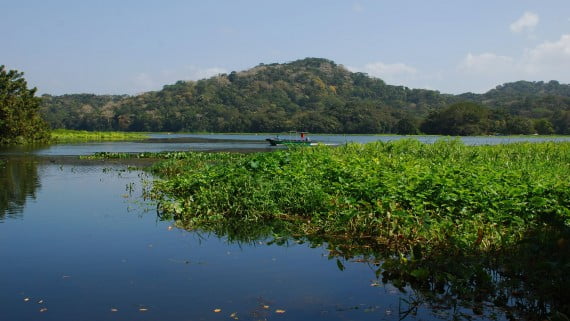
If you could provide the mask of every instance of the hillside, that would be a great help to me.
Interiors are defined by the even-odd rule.
[[[548,83],[523,81],[502,85],[484,94],[447,95],[435,91],[388,85],[380,79],[371,77],[363,73],[354,73],[330,60],[319,58],[308,58],[284,64],[261,64],[248,70],[218,75],[212,78],[195,81],[179,81],[174,84],[164,86],[162,90],[133,96],[108,96],[86,95],[43,96],[42,111],[46,120],[55,128],[98,130],[149,131],[280,132],[292,130],[303,130],[322,133],[416,133],[429,116],[455,103],[466,101],[476,103],[490,110],[488,118],[481,120],[495,125],[476,126],[486,133],[520,133],[535,132],[534,123],[539,120],[552,128],[552,132],[570,133],[570,86],[552,81]],[[523,117],[525,130],[519,130],[512,126],[508,129],[507,122],[515,120],[519,122]],[[430,130],[439,133],[432,117]]]
[[[454,97],[434,91],[387,85],[382,80],[370,77],[362,73],[353,73],[329,60],[313,58],[308,58],[285,64],[259,65],[249,70],[235,72],[197,81],[180,81],[174,84],[164,86],[162,90],[129,97],[84,95],[44,96],[43,110],[45,117],[52,126],[79,129],[97,129],[143,131],[205,131],[228,132],[277,132],[297,129],[315,132],[348,133],[371,133],[394,132],[398,121],[404,118],[419,121],[431,108],[439,108],[452,101]]]
[[[116,116],[115,109],[120,101],[129,97],[126,95],[105,95],[83,94],[67,95],[58,96],[42,95],[41,112],[43,117],[49,124],[53,128],[78,129],[101,130],[108,130],[113,128],[112,125]]]

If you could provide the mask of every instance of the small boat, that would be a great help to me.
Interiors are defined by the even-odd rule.
[[[297,145],[304,146],[317,145],[317,143],[312,141],[311,140],[307,135],[309,133],[305,132],[299,132],[298,134],[300,135],[300,139],[285,139],[281,138],[278,136],[271,138],[267,138],[266,141],[268,141],[271,146],[286,145]]]

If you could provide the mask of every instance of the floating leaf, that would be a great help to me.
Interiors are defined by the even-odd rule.
[[[344,271],[345,269],[344,265],[342,263],[338,258],[336,261],[337,266],[340,271]]]
[[[213,312],[218,313],[222,311],[220,308],[217,308],[213,310]]]
[[[286,312],[286,311],[281,309],[277,309],[276,308],[275,313],[282,314]]]

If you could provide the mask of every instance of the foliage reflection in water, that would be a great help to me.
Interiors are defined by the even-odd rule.
[[[267,224],[277,224],[272,233],[279,235],[310,235],[320,242],[325,235],[329,244],[359,244],[382,251],[371,259],[382,263],[376,273],[401,289],[410,286],[432,306],[455,310],[457,306],[469,307],[474,315],[482,314],[489,306],[504,309],[510,317],[536,319],[569,314],[568,296],[565,289],[569,287],[569,219],[567,178],[569,174],[568,159],[570,145],[564,143],[516,144],[505,146],[466,146],[457,141],[444,141],[429,145],[410,140],[387,144],[351,145],[335,149],[325,148],[303,149],[267,154],[240,155],[224,154],[182,154],[153,166],[163,179],[156,183],[150,195],[160,201],[161,215],[173,215],[187,228],[208,229],[232,239],[240,239],[239,229],[252,230],[252,224],[260,224],[260,233],[267,233]]]
[[[143,174],[97,165],[66,165],[43,163],[28,159],[10,164],[11,159],[1,163],[3,184],[17,190],[2,189],[8,195],[18,195],[20,207],[16,212],[23,213],[23,220],[13,220],[6,216],[0,230],[0,285],[0,315],[15,319],[36,319],[39,312],[44,320],[125,319],[150,320],[218,320],[223,319],[258,320],[358,320],[517,319],[522,318],[564,320],[564,316],[551,311],[568,314],[569,262],[569,229],[537,230],[505,252],[486,255],[470,255],[441,252],[424,253],[413,249],[404,255],[389,250],[369,238],[329,237],[321,233],[298,230],[288,221],[247,222],[227,220],[201,224],[161,213],[158,220],[136,209],[140,201],[134,192]],[[133,199],[125,206],[124,199],[129,193]],[[173,159],[182,158],[183,154],[172,154]],[[172,222],[181,229],[168,228]]]
[[[6,216],[11,217],[16,217],[20,216],[28,198],[35,198],[36,190],[40,187],[40,183],[38,175],[36,161],[32,159],[0,159],[0,223],[4,220]]]
[[[567,244],[561,240],[570,239],[570,230],[558,231],[545,231],[530,235],[517,246],[508,252],[485,255],[470,255],[447,253],[430,253],[430,257],[423,257],[420,251],[404,256],[387,249],[384,245],[372,242],[368,239],[328,237],[324,235],[307,235],[282,221],[271,224],[255,223],[245,224],[237,220],[198,225],[185,223],[183,219],[158,214],[161,220],[174,220],[177,227],[196,233],[211,234],[242,246],[260,244],[286,246],[293,244],[306,244],[312,248],[324,247],[328,251],[328,260],[334,260],[339,271],[354,268],[354,264],[364,264],[370,268],[371,286],[388,286],[398,290],[399,296],[398,308],[386,310],[400,319],[414,319],[427,311],[436,319],[455,319],[469,320],[476,318],[495,320],[545,320],[567,320],[569,296],[566,291],[570,286],[568,270],[570,254]],[[365,307],[350,307],[371,312],[379,307],[372,305]]]

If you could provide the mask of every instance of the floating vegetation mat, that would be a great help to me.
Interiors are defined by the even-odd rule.
[[[468,285],[479,290],[470,292],[472,302],[490,283],[520,281],[505,298],[495,291],[491,300],[498,305],[518,292],[532,310],[525,313],[539,317],[569,314],[569,301],[565,289],[570,288],[570,247],[570,143],[522,143],[488,146],[466,146],[457,140],[441,140],[433,144],[423,144],[413,139],[386,143],[352,144],[333,148],[322,146],[252,154],[210,153],[171,153],[158,157],[164,159],[150,169],[160,177],[146,195],[158,202],[160,217],[176,220],[178,225],[191,229],[197,228],[238,235],[234,231],[258,226],[263,233],[328,238],[341,246],[353,242],[383,249],[392,259],[383,259],[382,272],[390,278],[424,285],[437,292],[459,283],[464,290]],[[457,267],[461,272],[453,272],[452,257],[457,262],[467,262],[468,268]],[[495,267],[500,275],[489,275],[489,266]]]

